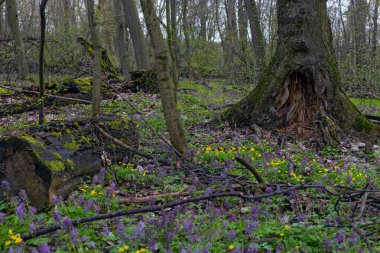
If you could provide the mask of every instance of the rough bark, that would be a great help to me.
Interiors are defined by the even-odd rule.
[[[155,12],[154,6],[151,0],[141,0],[141,4],[143,11],[145,20],[154,50],[155,60],[155,70],[157,75],[160,94],[163,107],[164,115],[170,138],[172,144],[182,156],[187,156],[187,144],[185,138],[184,131],[181,125],[173,88],[173,81],[172,81],[169,68],[170,64],[170,57],[168,47],[163,38],[158,19]]]
[[[207,7],[207,0],[200,0],[199,4],[199,8],[198,10],[200,22],[200,27],[199,38],[203,41],[207,41],[207,23],[208,17],[207,12],[208,14]]]
[[[256,63],[258,67],[258,68],[261,72],[265,66],[265,47],[264,38],[262,33],[258,11],[255,0],[244,0],[247,12],[249,23],[250,24],[251,36],[253,50],[255,54]]]
[[[24,47],[20,32],[18,16],[17,11],[17,7],[16,0],[6,0],[8,22],[14,42],[14,48],[16,55],[17,58],[18,76],[20,79],[25,79],[28,73],[28,69],[27,67]]]
[[[128,80],[130,79],[128,62],[127,49],[126,29],[124,16],[122,10],[122,4],[121,0],[114,0],[115,11],[116,15],[115,14],[116,29],[117,45],[119,61],[120,61],[121,71],[124,81]]]
[[[374,12],[373,19],[373,23],[372,40],[372,55],[376,55],[377,49],[377,41],[378,23],[378,16],[379,2],[380,2],[379,0],[375,0]]]
[[[280,128],[294,125],[303,126],[318,125],[325,135],[330,135],[329,141],[336,143],[339,138],[340,129],[347,133],[352,129],[380,137],[380,128],[367,120],[353,105],[341,90],[341,79],[337,69],[337,65],[332,46],[332,34],[326,8],[326,0],[312,0],[308,1],[298,0],[279,0],[277,5],[278,25],[278,46],[275,54],[257,86],[250,94],[226,113],[225,117],[232,125],[249,125],[254,123],[267,128]]]
[[[134,0],[122,0],[125,16],[127,20],[127,26],[128,26],[133,45],[134,49],[137,68],[137,70],[147,70],[149,67],[149,61],[148,48],[144,36],[137,10],[136,4]]]
[[[238,15],[239,39],[240,43],[241,51],[243,54],[246,52],[248,44],[248,19],[245,8],[244,0],[238,0]]]
[[[51,199],[53,195],[66,197],[76,186],[82,182],[83,177],[92,175],[99,172],[106,159],[114,162],[121,161],[127,155],[131,156],[131,152],[118,148],[109,140],[105,138],[89,120],[81,120],[72,122],[52,122],[46,125],[31,128],[19,133],[10,133],[0,138],[0,181],[6,180],[10,183],[11,195],[17,195],[20,190],[25,190],[33,206],[39,209],[49,206]],[[116,117],[103,118],[101,126],[111,134],[131,147],[137,150],[138,136],[133,120]],[[0,196],[4,196],[3,189],[0,188]]]
[[[101,84],[101,66],[102,50],[98,36],[96,19],[95,16],[95,11],[94,0],[87,0],[87,10],[89,26],[90,33],[94,51],[93,76],[93,84],[92,99],[93,103],[92,108],[92,112],[93,118],[100,114],[100,106]]]
[[[46,21],[46,16],[45,11],[48,0],[43,0],[40,5],[40,42],[39,63],[39,97],[40,101],[39,108],[39,124],[43,124],[43,122],[45,118],[44,113],[44,96],[45,92],[44,75],[44,49],[45,43]]]
[[[236,68],[233,64],[235,60],[235,56],[237,51],[237,42],[238,34],[237,30],[236,9],[236,0],[226,0],[225,7],[226,7],[227,19],[227,23],[226,27],[228,47],[227,56],[227,61],[228,67],[233,69],[232,73],[236,74]]]

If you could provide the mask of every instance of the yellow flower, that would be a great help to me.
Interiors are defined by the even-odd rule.
[[[12,240],[16,241],[14,242],[18,244],[22,242],[22,238],[20,236],[17,236]]]
[[[96,195],[96,191],[94,190],[92,190],[91,193],[91,195]]]
[[[86,189],[82,188],[81,187],[81,191],[86,192]]]
[[[142,253],[147,252],[146,248],[141,248],[141,249],[136,251],[136,253]]]
[[[285,230],[289,230],[290,228],[290,226],[288,225],[286,225],[284,226]]]
[[[123,248],[124,250],[128,250],[129,248],[128,244],[127,246],[126,244]]]
[[[355,182],[356,180],[355,176],[354,178],[353,176],[352,181]]]
[[[284,237],[284,233],[282,233],[278,234],[282,237]]]
[[[5,246],[9,246],[11,243],[11,241],[9,240],[5,242]]]
[[[11,229],[9,229],[8,232],[9,235],[13,235],[13,230]]]
[[[231,250],[235,249],[234,248],[234,245],[230,244],[232,245],[229,245],[228,249]]]
[[[124,252],[124,248],[119,248],[118,251],[118,253],[123,253]]]

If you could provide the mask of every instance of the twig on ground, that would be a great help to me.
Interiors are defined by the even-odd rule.
[[[258,182],[259,183],[259,187],[260,189],[264,188],[265,190],[266,186],[266,185],[263,179],[260,175],[258,171],[252,166],[242,158],[238,157],[235,157],[236,161],[237,161],[248,169],[254,176]]]
[[[125,198],[121,199],[120,203],[126,204],[133,203],[146,203],[151,201],[153,197],[153,199],[155,199],[165,197],[185,197],[190,195],[191,194],[187,191],[184,191],[187,189],[183,189],[177,192],[160,194],[150,196],[142,197],[138,197],[134,198],[134,197]]]
[[[119,146],[132,152],[138,155],[148,159],[155,159],[159,162],[165,165],[170,165],[170,163],[166,160],[158,158],[155,157],[149,154],[147,154],[133,148],[114,137],[112,136],[108,133],[102,128],[97,124],[94,124],[95,128],[103,135],[107,138],[109,139]]]

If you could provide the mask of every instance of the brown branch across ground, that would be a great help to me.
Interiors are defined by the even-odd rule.
[[[114,137],[108,133],[102,128],[97,124],[94,124],[95,128],[104,136],[112,141],[117,145],[138,155],[148,159],[155,159],[159,162],[166,165],[170,165],[170,163],[166,160],[158,158],[155,157],[149,154],[147,154],[133,148]]]
[[[265,194],[254,196],[250,195],[250,196],[237,192],[223,192],[200,196],[171,202],[160,205],[155,205],[146,207],[127,210],[122,210],[114,212],[97,215],[84,218],[80,218],[72,221],[73,226],[77,226],[77,225],[90,222],[95,221],[136,214],[147,213],[161,211],[162,209],[171,208],[189,203],[199,202],[199,201],[212,199],[224,197],[237,197],[246,200],[259,200],[267,198],[278,195],[287,194],[293,191],[305,188],[306,187],[302,185],[298,185],[282,191],[276,191],[272,193]],[[60,225],[55,225],[47,228],[39,229],[32,234],[21,235],[22,241],[26,241],[39,236],[48,234],[64,228]]]
[[[124,204],[135,203],[145,203],[149,202],[153,199],[169,197],[183,197],[190,196],[190,194],[188,191],[184,191],[187,189],[183,189],[177,192],[160,194],[149,196],[144,197],[140,197],[132,198],[134,197],[124,198],[119,201]]]
[[[260,175],[258,171],[251,165],[242,158],[240,157],[235,157],[236,161],[237,161],[248,169],[254,176],[258,182],[259,186],[259,188],[266,188],[266,185],[263,179]]]

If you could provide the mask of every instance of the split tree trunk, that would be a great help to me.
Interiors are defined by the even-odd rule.
[[[369,121],[357,110],[340,89],[341,82],[332,45],[332,35],[325,0],[312,0],[308,1],[300,0],[278,0],[278,46],[275,54],[257,86],[250,94],[226,113],[225,117],[232,125],[249,125],[254,123],[267,128],[277,128],[295,125],[308,126],[319,122],[324,129],[328,128],[328,132],[322,133],[332,135],[328,139],[337,142],[337,130],[341,129],[346,132],[352,129],[380,136],[380,128]]]

